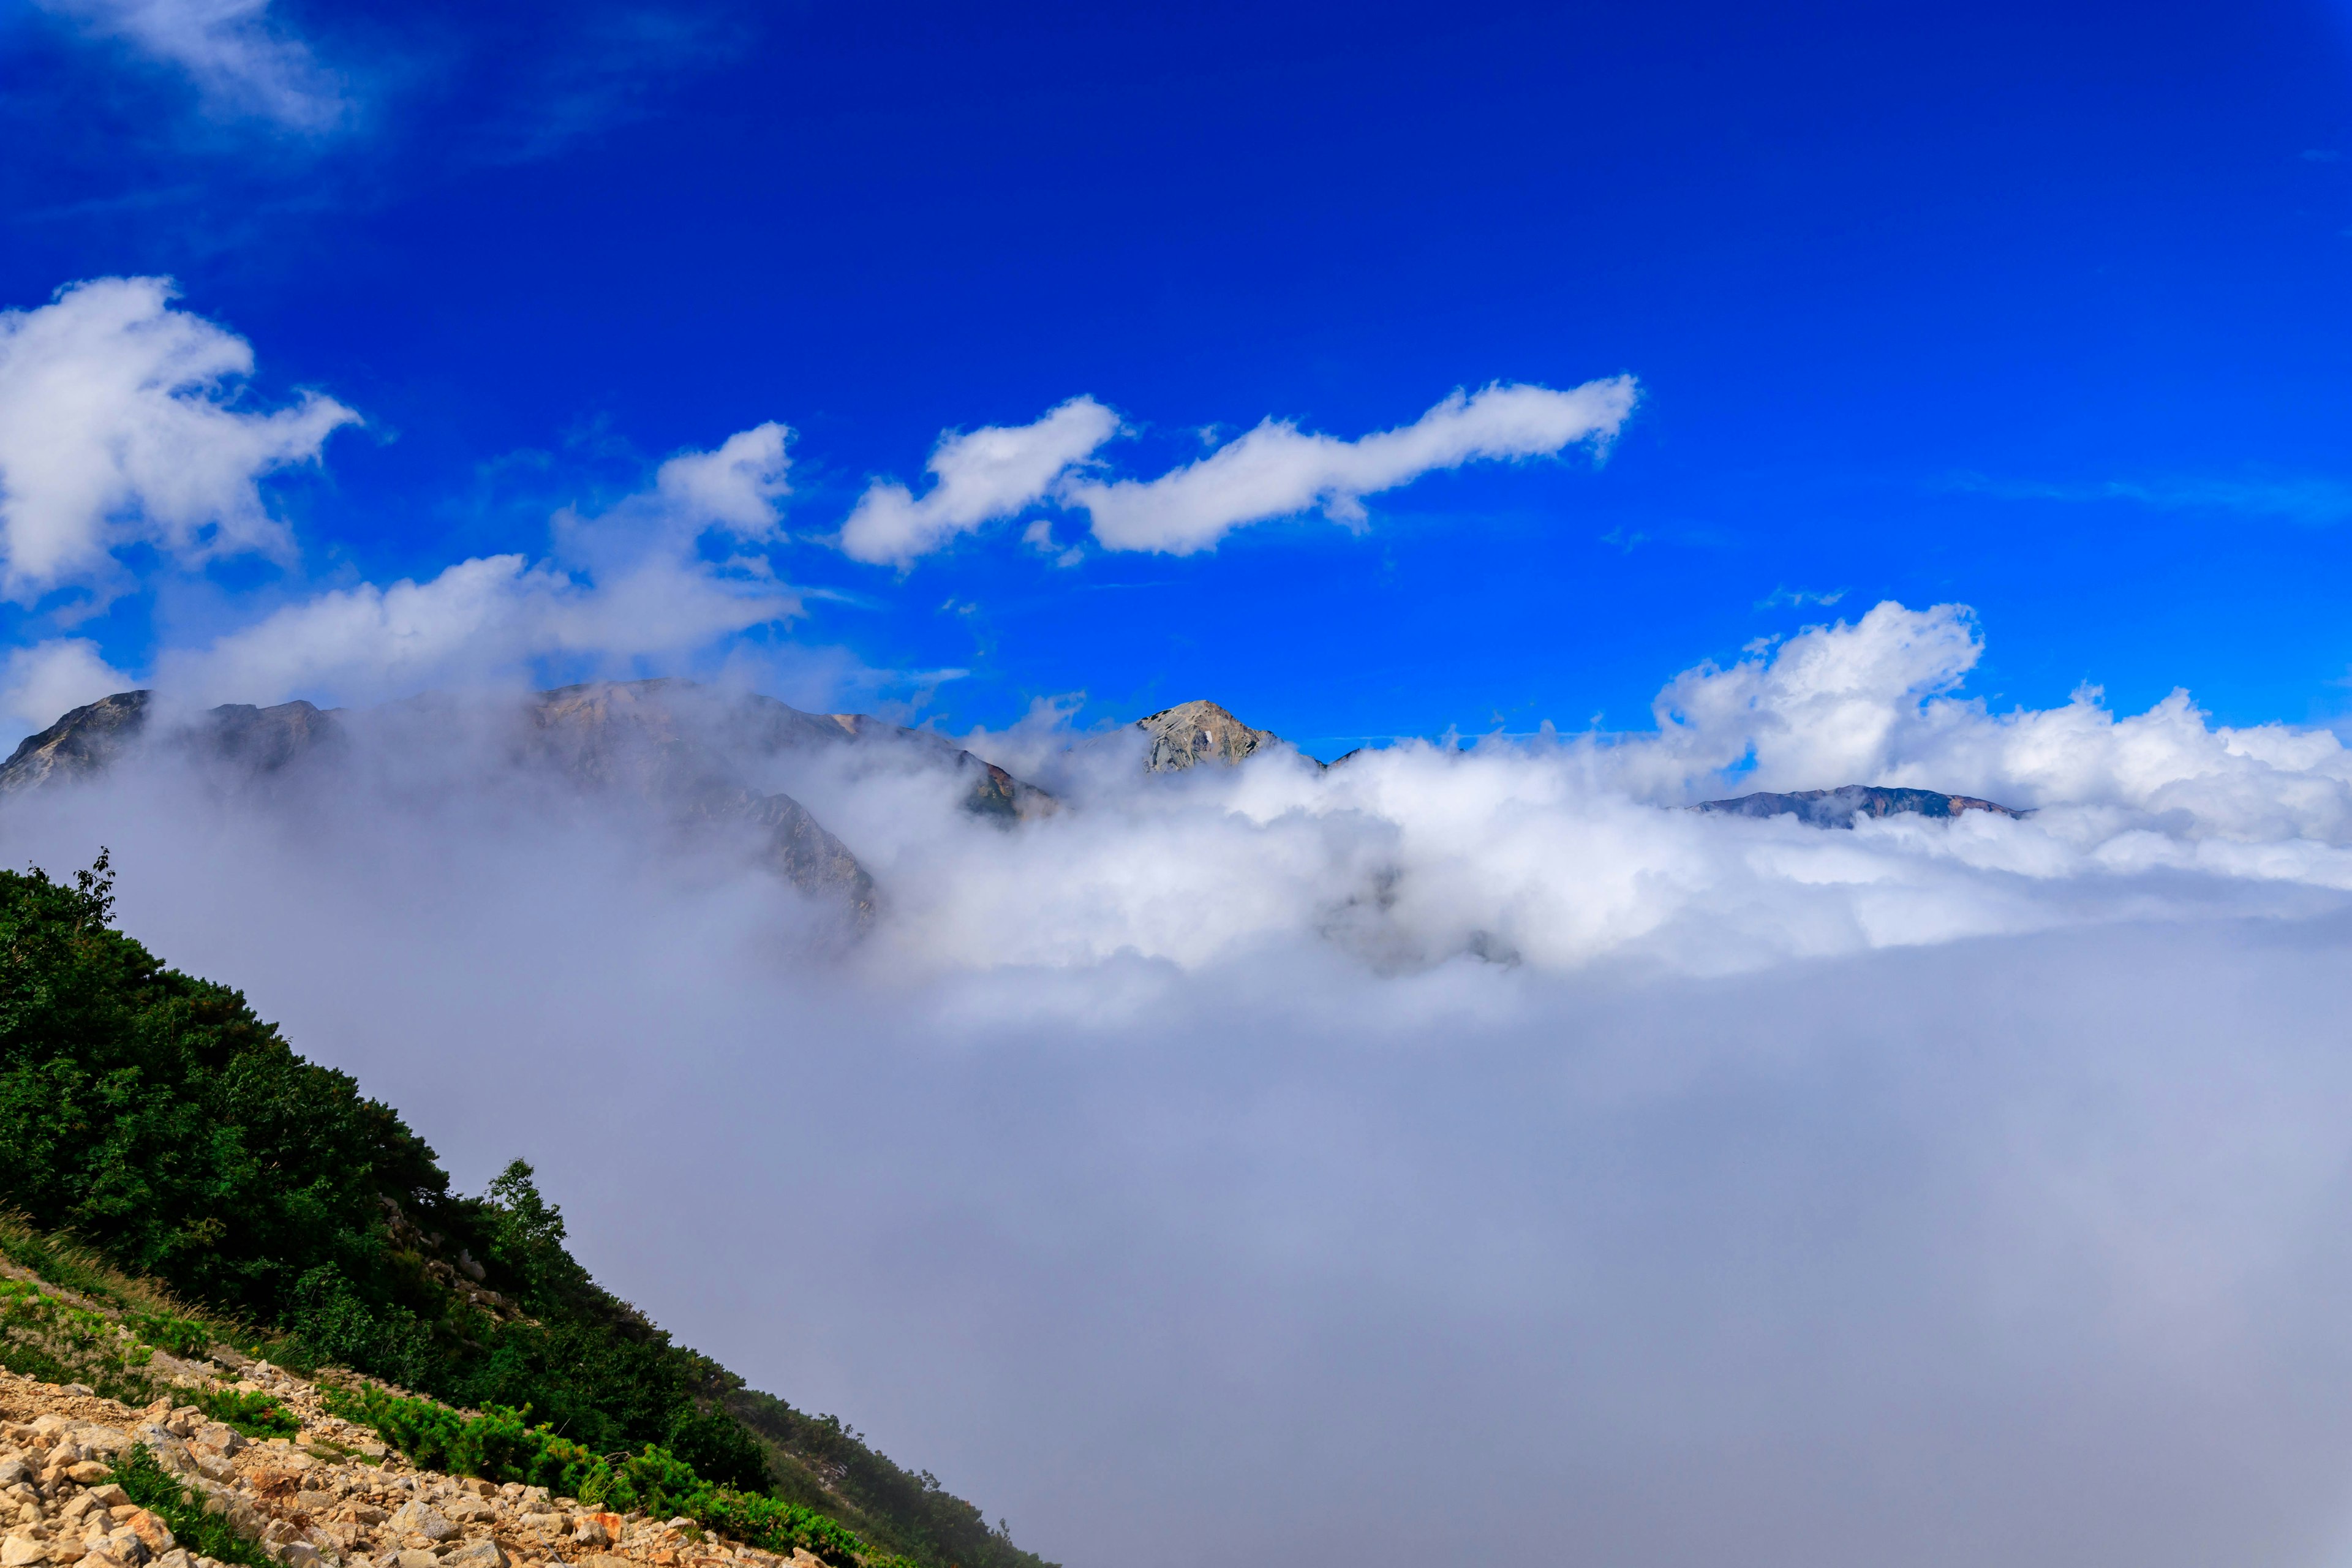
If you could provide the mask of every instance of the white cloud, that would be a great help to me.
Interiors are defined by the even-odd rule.
[[[1090,512],[1095,536],[1106,548],[1183,554],[1212,548],[1233,528],[1319,509],[1337,522],[1354,523],[1364,518],[1361,498],[1475,459],[1514,459],[1553,454],[1582,441],[1602,447],[1618,433],[1639,395],[1633,377],[1620,375],[1562,392],[1528,384],[1492,384],[1473,395],[1457,391],[1412,425],[1349,441],[1300,432],[1293,424],[1270,419],[1205,458],[1152,480],[1082,481],[1064,487],[1066,500]]]
[[[43,9],[78,20],[94,34],[125,42],[152,58],[184,72],[215,112],[260,117],[295,130],[323,132],[345,121],[352,109],[340,82],[319,63],[306,45],[271,23],[268,0],[36,0]]]
[[[1071,398],[1029,426],[943,433],[927,466],[936,482],[919,500],[896,481],[877,481],[868,488],[841,531],[841,549],[856,561],[903,565],[988,522],[1009,517],[1044,499],[1059,478],[1089,457],[1120,427],[1116,414],[1089,396]]]
[[[789,492],[787,446],[792,431],[772,420],[734,435],[713,452],[682,454],[665,462],[658,470],[653,497],[663,514],[683,528],[721,530],[746,542],[765,542],[776,537],[781,525],[777,502]]]
[[[755,540],[773,535],[784,485],[786,428],[767,423],[732,437],[714,452],[683,454],[662,465],[652,487],[594,516],[558,515],[553,556],[535,563],[519,552],[467,560],[429,579],[333,590],[283,608],[200,649],[170,653],[162,662],[160,682],[186,700],[268,702],[301,693],[358,702],[399,697],[431,686],[528,677],[534,660],[573,656],[605,664],[692,652],[726,637],[799,615],[802,600],[757,555],[713,562],[699,552],[702,539],[714,534]]]
[[[98,583],[117,574],[110,552],[134,543],[149,543],[187,563],[245,551],[285,557],[293,550],[289,533],[270,513],[257,485],[264,474],[317,459],[327,437],[359,416],[331,398],[306,392],[290,406],[265,413],[237,406],[241,384],[254,367],[247,342],[194,314],[170,308],[173,287],[162,278],[100,279],[63,289],[50,305],[0,314],[0,591],[23,603],[68,583]]]
[[[1703,664],[1666,683],[1654,731],[1453,746],[1410,742],[1320,772],[1279,757],[1143,784],[1132,748],[1052,750],[1034,731],[965,741],[1078,805],[1010,843],[918,840],[919,818],[859,820],[856,800],[838,802],[828,826],[894,868],[890,961],[983,970],[1001,964],[1089,968],[1132,955],[1197,968],[1333,944],[1377,968],[1412,969],[1468,952],[1514,953],[1537,968],[1739,969],[1787,959],[2119,921],[2300,912],[2352,906],[2352,753],[2326,730],[2214,725],[2179,692],[2139,715],[2114,714],[2089,690],[2055,708],[1996,714],[1954,690],[1982,654],[1979,626],[1966,607],[1880,605],[1855,622],[1816,626],[1728,668]],[[1843,832],[1693,814],[1677,808],[1707,797],[1854,784],[1908,784],[2039,809],[2032,817],[1896,818]]]
[[[11,651],[0,674],[0,710],[35,731],[44,729],[68,711],[109,695],[135,688],[135,680],[106,664],[95,643],[84,638],[57,639]]]
[[[1855,625],[1810,628],[1785,642],[1769,658],[1750,658],[1726,669],[1706,664],[1683,673],[1667,685],[1654,704],[1660,737],[1648,750],[1682,777],[1697,771],[1727,769],[1752,755],[1756,788],[1814,787],[1804,781],[1832,777],[1835,783],[1883,783],[1899,732],[1916,721],[1927,699],[1955,688],[1982,655],[1981,638],[1971,615],[1963,606],[1941,605],[1916,613],[1888,601],[1874,608]]]

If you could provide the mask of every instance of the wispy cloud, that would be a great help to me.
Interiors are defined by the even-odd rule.
[[[120,41],[144,57],[185,74],[216,115],[257,117],[292,130],[313,132],[330,132],[348,122],[353,107],[341,79],[320,64],[306,43],[269,16],[269,0],[33,0],[42,10],[74,20],[94,36]]]
[[[1494,384],[1473,395],[1458,390],[1410,425],[1349,440],[1300,431],[1295,424],[1270,418],[1208,456],[1151,480],[1077,481],[1064,488],[1067,502],[1088,512],[1096,539],[1107,549],[1185,554],[1213,548],[1228,532],[1242,526],[1318,510],[1342,525],[1360,526],[1365,516],[1363,498],[1474,460],[1507,460],[1554,455],[1581,442],[1603,449],[1621,429],[1639,396],[1633,377],[1621,375],[1560,391],[1535,385]]]
[[[2259,477],[2236,479],[2181,477],[2081,483],[2001,479],[1967,472],[1951,477],[1943,489],[2009,500],[2066,502],[2122,501],[2170,510],[2215,510],[2276,519],[2314,526],[2328,526],[2352,520],[2352,483],[2322,477]]]
[[[431,686],[512,678],[551,658],[611,668],[646,658],[687,656],[743,632],[797,617],[803,602],[756,549],[714,560],[706,546],[715,540],[753,548],[778,537],[789,431],[772,422],[736,434],[713,451],[684,453],[662,464],[652,485],[598,514],[557,513],[551,555],[536,562],[517,552],[462,561],[429,579],[337,588],[292,604],[204,647],[165,653],[159,672],[171,685],[209,700],[274,700],[303,693],[355,700],[393,696]]]
[[[1847,590],[1840,589],[1821,592],[1776,586],[1772,593],[1757,601],[1754,607],[1759,611],[1777,607],[1801,608],[1807,605],[1832,606],[1846,596]]]

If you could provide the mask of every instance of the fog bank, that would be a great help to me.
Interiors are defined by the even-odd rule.
[[[846,752],[773,775],[860,856],[882,894],[863,940],[826,946],[823,907],[739,863],[496,775],[481,744],[355,750],[334,772],[269,793],[216,790],[158,752],[94,785],[8,801],[0,847],[62,870],[112,845],[126,927],[179,965],[239,984],[302,1048],[400,1107],[472,1189],[516,1153],[533,1160],[599,1276],[681,1336],[803,1407],[835,1411],[1068,1563],[1578,1562],[1633,1564],[2331,1563],[2352,1552],[2352,1268],[2347,765],[2326,731],[2213,727],[2186,700],[2116,717],[2088,694],[2051,713],[1993,715],[1950,693],[1978,647],[1964,613],[1894,608],[1668,684],[1654,732],[1405,747],[1322,772],[1292,756],[1149,778],[1125,743],[1041,722],[966,743],[1058,794],[1061,811],[1013,826],[977,820],[924,771],[861,768]],[[1839,832],[1681,811],[1710,792],[1913,783],[2039,808],[2028,818],[1893,819]]]

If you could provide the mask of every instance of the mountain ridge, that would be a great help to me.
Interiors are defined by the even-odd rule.
[[[856,713],[813,714],[757,693],[735,693],[671,678],[625,682],[585,682],[538,691],[509,704],[464,707],[464,715],[489,714],[493,751],[507,763],[560,777],[582,795],[632,800],[653,807],[678,828],[749,836],[753,860],[806,893],[842,904],[856,925],[870,922],[877,908],[877,885],[856,854],[790,793],[760,786],[752,774],[779,758],[842,752],[944,773],[960,784],[964,810],[1008,825],[1058,810],[1054,796],[936,734]],[[261,795],[291,784],[302,767],[331,765],[353,742],[355,730],[401,723],[460,730],[457,700],[428,694],[372,710],[322,710],[303,700],[276,705],[223,704],[193,715],[159,733],[152,691],[139,689],[78,707],[21,742],[0,768],[0,797],[93,782],[142,747],[169,748],[225,787]]]
[[[1792,792],[1758,792],[1739,796],[1700,803],[1689,808],[1699,813],[1761,818],[1790,815],[1810,826],[1851,829],[1858,817],[1880,818],[1913,813],[1932,819],[1958,817],[1974,811],[2017,820],[2031,814],[1985,799],[1913,787],[1850,785],[1836,788]]]

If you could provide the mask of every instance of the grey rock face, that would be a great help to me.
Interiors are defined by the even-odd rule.
[[[1950,818],[1976,810],[2016,819],[2029,814],[1979,798],[1914,788],[1874,786],[1844,786],[1837,789],[1784,793],[1760,792],[1733,798],[1702,803],[1691,808],[1701,813],[1764,818],[1790,814],[1811,826],[1851,829],[1857,817],[1879,818],[1910,813],[1932,818]]]
[[[247,704],[226,704],[209,710],[186,740],[200,756],[248,774],[272,773],[296,761],[339,745],[344,738],[333,712],[318,709],[308,701],[298,700],[264,709]]]
[[[782,794],[761,795],[744,784],[725,752],[701,737],[677,700],[683,682],[649,681],[585,685],[540,694],[528,711],[530,750],[585,789],[619,791],[665,807],[683,824],[748,830],[754,836],[756,858],[806,892],[843,897],[861,922],[874,912],[874,881],[853,854],[797,802]],[[772,744],[840,744],[841,730],[778,702],[782,714],[756,710]]]
[[[24,740],[0,768],[0,795],[49,784],[89,778],[100,773],[143,731],[152,693],[143,689],[112,695],[68,712],[47,729]]]
[[[1280,738],[1272,732],[1254,729],[1215,703],[1195,700],[1148,716],[1137,724],[1151,739],[1146,764],[1151,772],[1174,772],[1208,763],[1234,765],[1256,752],[1280,744]]]

